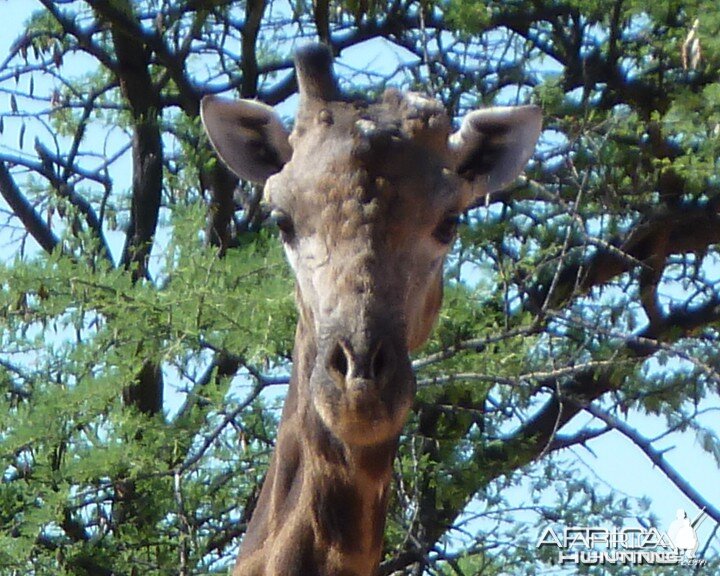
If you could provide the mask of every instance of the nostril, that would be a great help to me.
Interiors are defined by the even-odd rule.
[[[370,368],[371,374],[371,378],[379,382],[387,383],[388,379],[393,377],[396,367],[396,356],[393,349],[386,340],[377,346],[371,359]]]
[[[338,373],[343,379],[347,377],[349,368],[348,357],[345,348],[339,343],[335,345],[335,346],[330,358],[329,367]]]
[[[378,385],[384,386],[394,374],[396,359],[393,348],[386,342],[376,342],[375,346],[367,348],[360,353],[356,352],[349,341],[339,339],[330,349],[326,357],[326,369],[341,388],[345,388],[350,380],[362,380],[373,381]]]
[[[386,366],[386,362],[387,358],[384,350],[384,346],[378,345],[375,351],[371,361],[371,378],[375,379],[381,376]]]

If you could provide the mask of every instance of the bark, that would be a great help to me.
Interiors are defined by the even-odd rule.
[[[266,0],[247,0],[246,4],[245,19],[242,35],[242,73],[241,94],[242,98],[251,98],[257,95],[259,72],[256,49],[258,36],[262,19],[266,6]]]
[[[134,280],[149,278],[148,259],[152,249],[161,203],[163,179],[163,148],[159,123],[160,107],[158,93],[149,69],[151,62],[151,52],[144,42],[140,28],[133,16],[131,3],[109,3],[97,1],[89,2],[100,19],[108,21],[116,59],[115,70],[124,95],[129,104],[133,119],[132,156],[133,160],[132,193],[129,225],[120,264],[130,271]],[[127,403],[150,415],[162,413],[163,387],[162,371],[150,360],[144,362],[138,373],[137,380],[126,389],[125,398]]]

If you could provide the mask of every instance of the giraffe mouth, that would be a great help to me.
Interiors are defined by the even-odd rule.
[[[415,392],[415,380],[410,361],[403,329],[398,328],[398,323],[389,322],[371,310],[381,306],[371,303],[344,318],[343,322],[324,326],[319,335],[319,341],[310,378],[310,395],[313,406],[328,430],[345,444],[367,446],[383,443],[398,437],[412,405]]]
[[[384,443],[399,436],[411,408],[415,390],[415,378],[409,369],[401,378],[395,378],[392,383],[380,385],[375,381],[367,379],[355,379],[347,382],[341,388],[332,381],[317,382],[314,397],[315,407],[323,422],[333,434],[346,444],[360,446],[370,446]]]

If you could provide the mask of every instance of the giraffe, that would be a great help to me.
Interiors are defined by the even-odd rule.
[[[289,390],[284,404],[274,454],[233,572],[234,576],[369,576],[377,573],[381,556],[392,466],[401,430],[414,399],[415,385],[409,354],[425,342],[437,317],[442,298],[442,267],[454,238],[459,215],[485,195],[504,188],[518,176],[532,154],[541,129],[541,114],[535,106],[497,107],[469,112],[456,132],[439,101],[389,88],[377,103],[343,96],[337,86],[330,49],[320,43],[297,49],[295,63],[300,99],[293,132],[288,132],[274,109],[255,100],[232,101],[211,95],[202,99],[201,114],[206,132],[219,157],[239,178],[264,184],[264,194],[295,277],[298,317]]]

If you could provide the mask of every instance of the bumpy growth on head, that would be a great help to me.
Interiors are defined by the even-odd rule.
[[[509,185],[528,162],[541,129],[540,111],[534,106],[491,108],[470,112],[455,133],[441,103],[417,94],[388,89],[378,103],[342,97],[333,74],[331,52],[320,44],[299,49],[295,60],[301,101],[292,133],[287,131],[273,109],[254,100],[231,101],[207,96],[202,103],[203,123],[220,158],[241,178],[265,184],[265,196],[280,230],[283,246],[297,279],[297,300],[300,314],[289,403],[284,412],[280,432],[291,420],[304,430],[322,428],[322,436],[341,446],[347,464],[359,450],[395,444],[413,400],[415,384],[408,353],[426,341],[442,302],[442,264],[454,238],[458,215],[482,196]],[[319,559],[310,574],[333,574]]]

